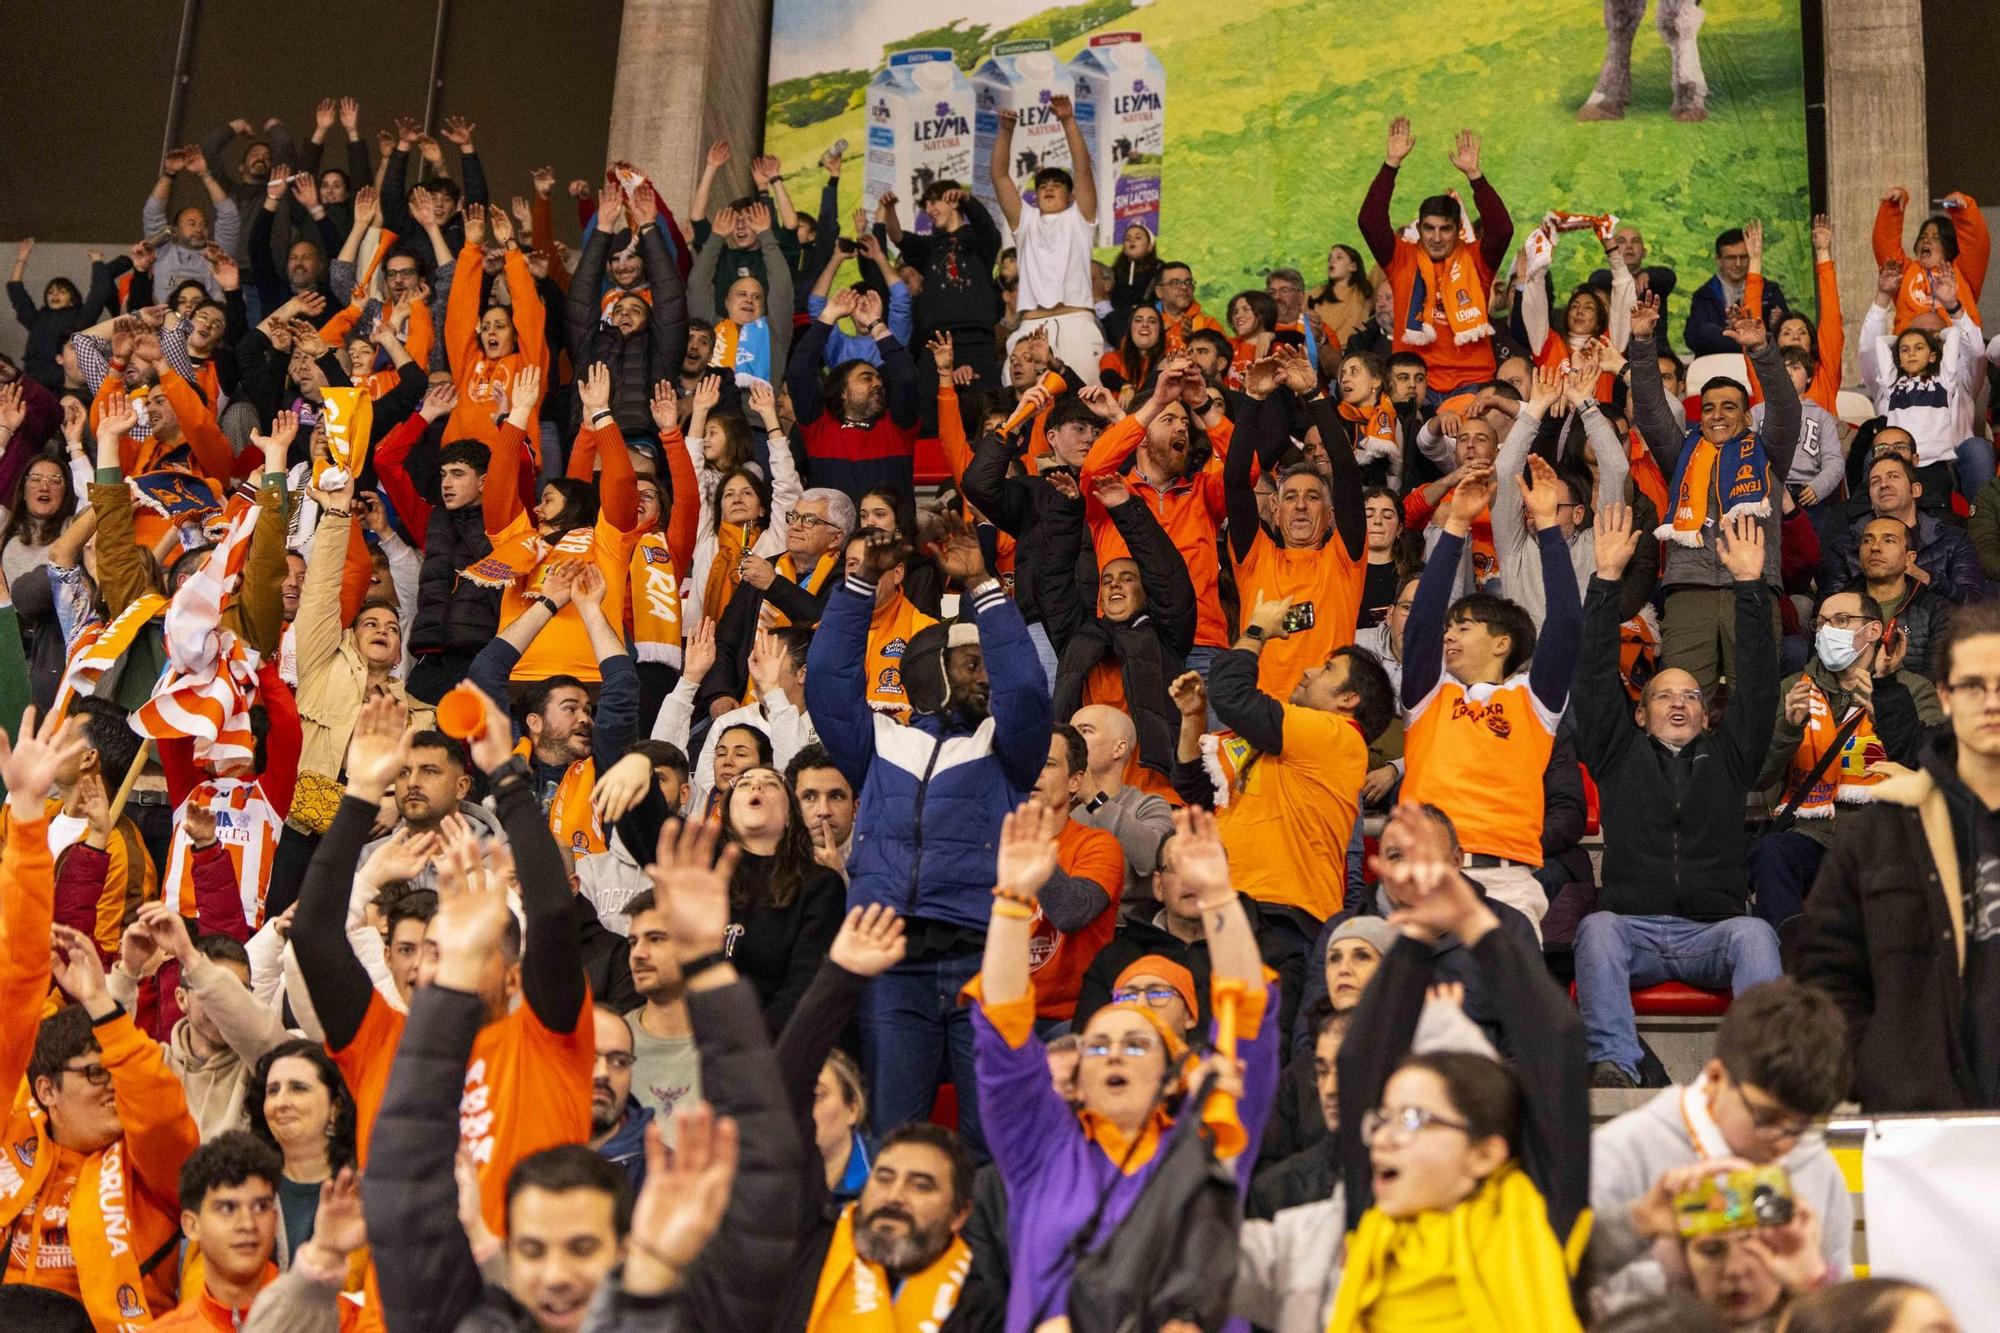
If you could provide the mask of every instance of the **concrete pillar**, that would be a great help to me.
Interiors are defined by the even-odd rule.
[[[1857,327],[1874,294],[1876,267],[1869,242],[1877,204],[1887,188],[1900,185],[1909,192],[1912,218],[1926,213],[1929,197],[1922,6],[1920,0],[1823,0],[1828,204],[1835,231],[1842,306],[1850,333]],[[1858,384],[1853,341],[1850,337],[1845,380]]]
[[[708,145],[716,138],[729,138],[736,156],[722,177],[723,200],[748,190],[748,161],[761,145],[771,0],[625,0],[609,135],[609,158],[629,160],[650,171],[669,206],[684,220]]]

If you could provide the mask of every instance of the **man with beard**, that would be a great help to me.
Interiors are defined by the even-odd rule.
[[[1224,467],[1224,486],[1229,508],[1229,545],[1240,602],[1281,601],[1313,607],[1311,625],[1291,629],[1282,642],[1266,645],[1260,657],[1258,687],[1274,698],[1287,698],[1307,671],[1354,641],[1366,572],[1366,516],[1352,424],[1340,416],[1318,389],[1318,376],[1309,360],[1295,349],[1274,348],[1274,357],[1249,367],[1241,423],[1245,441],[1230,453]],[[1270,473],[1289,443],[1291,408],[1301,406],[1317,427],[1331,475],[1300,466],[1278,477],[1273,530],[1259,522],[1252,476],[1253,463]]]
[[[201,140],[200,150],[212,165],[214,176],[234,205],[238,218],[249,218],[259,208],[273,174],[290,175],[295,167],[297,152],[291,136],[281,121],[274,117],[264,122],[262,139],[247,119],[238,118],[216,128]],[[227,163],[227,153],[238,138],[246,144],[234,174]],[[240,243],[219,242],[238,262],[247,262],[247,249]]]
[[[1131,553],[1108,509],[1093,496],[1099,476],[1123,472],[1130,491],[1156,516],[1184,561],[1196,595],[1196,631],[1186,664],[1205,675],[1214,654],[1229,643],[1220,599],[1217,533],[1226,513],[1221,457],[1227,453],[1233,427],[1218,415],[1213,422],[1197,422],[1185,397],[1206,392],[1205,381],[1188,358],[1174,358],[1162,368],[1150,397],[1135,412],[1110,426],[1098,438],[1080,469],[1079,484],[1086,497],[1086,513],[1100,569]]]
[[[635,1057],[633,1036],[624,1018],[601,1006],[593,1006],[596,1062],[592,1082],[590,1147],[628,1175],[634,1196],[644,1184],[646,1172],[645,1144],[646,1128],[655,1119],[655,1109],[643,1105],[633,1096]]]
[[[633,1061],[626,1083],[631,1096],[661,1119],[670,1118],[678,1104],[700,1099],[701,1069],[685,997],[685,985],[673,946],[668,916],[648,888],[624,906],[629,919],[630,963],[633,984],[645,1002],[625,1015]]]
[[[855,819],[855,796],[853,787],[820,743],[814,741],[796,753],[784,771],[808,826],[816,861],[847,878],[846,860],[850,853]]]
[[[176,177],[184,171],[195,173],[215,210],[214,244],[233,255],[239,241],[240,213],[220,180],[211,171],[205,155],[199,149],[175,148],[165,153],[160,174],[142,208],[142,227],[148,239],[167,235],[155,243],[152,276],[156,293],[170,293],[185,280],[200,282],[213,298],[221,299],[221,287],[204,253],[212,240],[204,209],[197,206],[181,207],[169,218],[168,203]]]
[[[871,487],[892,483],[913,494],[913,462],[920,408],[917,369],[909,350],[896,340],[884,320],[870,330],[880,354],[880,368],[854,359],[833,367],[822,384],[818,371],[835,323],[852,310],[848,302],[832,301],[799,337],[790,357],[786,378],[796,416],[796,441],[804,447],[814,483],[842,490],[858,503]]]
[[[475,801],[467,801],[472,785],[459,743],[438,730],[420,731],[411,741],[408,760],[397,779],[393,797],[398,819],[389,833],[372,841],[362,851],[363,866],[402,829],[418,836],[435,831],[444,820],[456,815],[466,820],[481,843],[505,839],[487,811]],[[421,870],[402,881],[411,889],[432,890],[438,886],[435,862],[426,862]]]
[[[890,1304],[897,1327],[923,1319],[942,1333],[973,1326],[969,1307],[964,1318],[955,1318],[972,1262],[972,1250],[959,1235],[972,1209],[973,1166],[950,1129],[914,1121],[892,1130],[885,1138],[860,1198],[843,1210],[827,1242],[805,1333],[827,1333],[856,1326],[857,1316]],[[801,1255],[803,1272],[813,1272],[811,1248]]]
[[[815,730],[860,796],[849,904],[889,903],[907,915],[909,946],[905,960],[878,977],[864,998],[861,1022],[864,1064],[873,1071],[871,1095],[877,1125],[885,1130],[929,1113],[947,1048],[960,1103],[960,1125],[969,1153],[984,1156],[975,1095],[970,1014],[955,998],[979,968],[986,919],[991,913],[992,851],[1003,819],[1032,790],[1048,758],[1051,715],[1048,687],[1018,610],[986,567],[980,543],[962,524],[947,520],[946,535],[931,548],[942,569],[963,588],[975,620],[927,626],[910,639],[899,666],[913,715],[906,725],[868,708],[867,642],[877,583],[902,556],[901,543],[893,534],[871,530],[843,584],[832,593],[807,657],[806,700]]]

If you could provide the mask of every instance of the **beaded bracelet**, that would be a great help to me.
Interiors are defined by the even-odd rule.
[[[1033,897],[996,886],[992,891],[994,897],[1019,904],[1032,910],[1036,905],[1036,901]]]

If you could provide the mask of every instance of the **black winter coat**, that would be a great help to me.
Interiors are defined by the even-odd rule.
[[[600,295],[612,238],[602,229],[594,231],[584,249],[564,300],[566,335],[579,381],[589,366],[600,361],[609,366],[612,382],[611,411],[621,432],[649,438],[656,433],[650,406],[653,384],[677,375],[686,349],[688,312],[686,286],[657,224],[640,232],[639,247],[651,298],[649,322],[630,336],[602,319]]]
[[[412,628],[411,651],[417,655],[439,652],[477,654],[497,633],[502,590],[484,587],[460,576],[460,571],[492,552],[481,505],[476,501],[454,510],[439,504],[432,506],[423,545],[424,556],[419,575],[419,600]]]

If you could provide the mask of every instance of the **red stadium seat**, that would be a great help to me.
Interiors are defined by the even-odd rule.
[[[1631,996],[1635,1017],[1719,1018],[1727,1012],[1733,997],[1731,991],[1702,989],[1675,982],[1668,982],[1633,990]],[[1573,981],[1568,989],[1573,1002],[1576,997],[1576,985]]]
[[[958,1127],[958,1102],[954,1083],[944,1082],[938,1089],[930,1116],[930,1122],[956,1131]]]
[[[942,452],[940,441],[934,437],[923,437],[916,440],[913,464],[915,483],[921,487],[934,487],[951,482],[951,470]]]
[[[1579,764],[1579,769],[1582,779],[1586,808],[1586,817],[1585,836],[1594,836],[1600,832],[1600,796],[1598,787],[1586,766]]]

